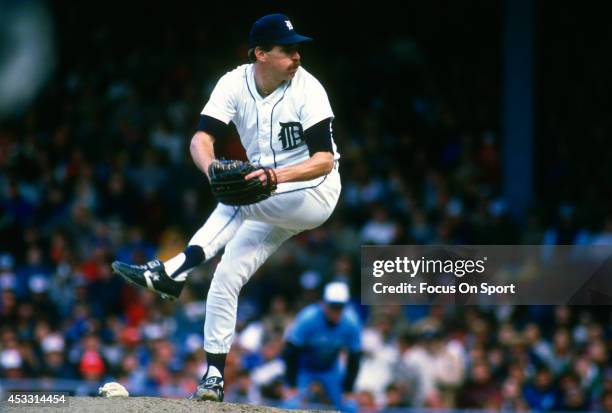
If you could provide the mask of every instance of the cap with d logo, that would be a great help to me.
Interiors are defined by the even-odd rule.
[[[287,45],[310,41],[312,38],[300,35],[296,32],[290,19],[285,14],[271,14],[262,17],[254,23],[249,34],[248,45],[251,48],[262,45]]]

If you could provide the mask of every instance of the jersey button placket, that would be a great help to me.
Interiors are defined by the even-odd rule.
[[[272,162],[272,156],[269,145],[270,121],[270,105],[268,101],[263,101],[260,105],[259,109],[261,117],[260,128],[258,136],[258,142],[260,150],[262,163],[268,163]]]

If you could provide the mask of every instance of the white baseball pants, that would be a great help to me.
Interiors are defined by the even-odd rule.
[[[242,287],[273,252],[286,240],[302,231],[318,227],[328,219],[336,206],[341,189],[340,176],[336,166],[321,184],[315,187],[276,194],[267,200],[246,206],[236,207],[219,204],[204,224],[190,240],[189,245],[198,245],[203,248],[207,261],[215,256],[219,250],[225,246],[225,251],[215,271],[206,302],[206,315],[204,329],[204,349],[210,353],[228,353],[234,337],[239,293]]]

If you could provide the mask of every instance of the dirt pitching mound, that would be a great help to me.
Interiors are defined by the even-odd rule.
[[[128,397],[114,398],[92,397],[69,397],[67,406],[63,406],[59,409],[55,407],[35,408],[37,407],[12,406],[7,403],[0,403],[0,411],[14,413],[35,412],[56,413],[60,412],[75,413],[110,413],[114,412],[127,413],[153,413],[157,412],[176,413],[275,413],[322,412],[313,410],[290,410],[260,406],[238,404],[207,402],[200,402],[183,399],[173,399],[149,397]]]

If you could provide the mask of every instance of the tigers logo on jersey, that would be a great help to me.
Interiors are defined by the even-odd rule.
[[[282,145],[283,150],[290,150],[294,149],[303,143],[304,143],[303,130],[301,123],[297,122],[288,122],[286,123],[280,122],[281,128],[279,135],[279,139]]]

